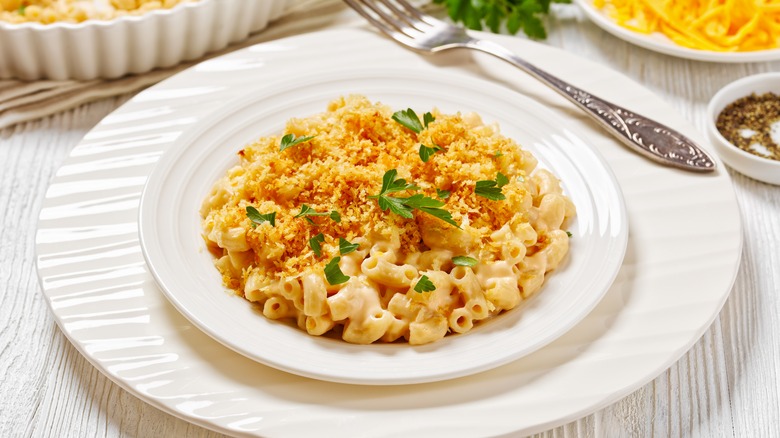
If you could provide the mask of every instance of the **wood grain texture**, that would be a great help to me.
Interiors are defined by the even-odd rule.
[[[53,320],[38,285],[34,261],[34,236],[38,212],[48,183],[69,151],[91,127],[127,98],[108,99],[42,120],[0,131],[0,253],[0,411],[0,437],[30,436],[35,437],[212,437],[221,436],[159,411],[129,394],[97,371],[66,339]],[[592,415],[539,435],[545,437],[644,437],[648,436],[757,437],[780,437],[780,189],[731,172],[742,212],[745,239],[742,264],[730,297],[716,322],[683,358],[647,385],[620,401]],[[561,7],[549,22],[550,36],[547,42],[620,71],[667,99],[686,118],[703,130],[706,102],[720,87],[742,76],[780,69],[780,62],[733,65],[711,64],[666,57],[625,43],[591,25],[574,7]],[[352,19],[349,11],[334,6],[327,16],[319,15],[308,29],[329,26]]]

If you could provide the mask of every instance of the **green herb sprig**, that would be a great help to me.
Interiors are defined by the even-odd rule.
[[[282,137],[280,144],[280,152],[297,145],[310,140],[316,136],[303,136],[296,138],[294,134],[290,133]]]
[[[320,233],[309,239],[309,244],[313,251],[316,257],[321,257],[321,245],[325,240],[323,233]]]
[[[296,218],[303,218],[310,223],[316,225],[310,217],[315,216],[329,216],[334,222],[338,223],[341,221],[341,217],[339,213],[335,210],[328,212],[318,212],[306,204],[302,204],[300,212],[293,217]]]
[[[261,214],[255,207],[251,206],[247,206],[245,210],[246,210],[246,215],[252,222],[252,227],[254,228],[258,225],[268,222],[273,227],[275,227],[275,218],[276,212]]]
[[[571,3],[571,0],[433,0],[437,4],[444,4],[451,19],[456,22],[461,22],[470,29],[479,30],[483,29],[483,24],[495,33],[500,32],[502,23],[506,23],[506,30],[513,35],[521,30],[530,37],[536,39],[545,39],[547,35],[544,24],[540,18],[549,13],[551,3]]]
[[[428,147],[423,144],[420,144],[419,151],[419,156],[423,162],[428,162],[431,156],[437,152],[443,151],[443,148],[436,146],[432,147]]]
[[[425,274],[418,281],[415,286],[414,290],[419,293],[432,291],[437,290],[435,286]]]
[[[436,188],[437,196],[440,199],[447,199],[451,195],[451,191],[445,190],[437,189]]]
[[[348,254],[357,250],[360,245],[356,243],[352,243],[347,240],[343,238],[339,238],[339,251],[340,255],[344,255]]]
[[[509,183],[508,178],[500,172],[498,172],[495,180],[483,180],[477,181],[474,192],[475,194],[491,200],[504,200],[506,199],[505,195],[501,192],[502,187]]]
[[[339,264],[341,257],[335,257],[325,266],[324,270],[326,281],[331,285],[335,285],[342,284],[348,281],[350,277],[344,274],[340,269]]]
[[[436,120],[434,117],[429,111],[423,115],[423,121],[422,123],[416,113],[410,108],[396,112],[392,115],[392,119],[416,133],[418,134],[432,122]]]
[[[413,218],[412,211],[415,209],[438,218],[458,228],[460,228],[452,218],[451,213],[442,208],[445,204],[441,201],[420,194],[416,194],[409,197],[395,197],[389,196],[390,194],[407,190],[418,190],[421,188],[413,184],[407,183],[405,179],[396,179],[397,173],[397,169],[391,169],[384,174],[382,187],[379,194],[368,196],[372,199],[377,199],[380,207],[383,211],[389,210],[394,213],[409,219]]]
[[[456,256],[452,258],[453,264],[457,266],[473,267],[478,264],[478,260],[474,258],[467,256]]]

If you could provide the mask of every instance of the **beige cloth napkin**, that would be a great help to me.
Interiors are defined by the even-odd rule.
[[[165,69],[161,69],[140,75],[134,75],[112,80],[68,81],[40,81],[28,82],[9,80],[0,80],[0,130],[18,123],[40,118],[78,106],[99,99],[139,91],[199,62],[214,57],[258,43],[297,34],[335,27],[361,24],[364,20],[343,5],[340,0],[303,0],[290,9],[283,17],[273,23],[267,28],[244,41],[230,46],[220,51],[209,54],[205,58]]]

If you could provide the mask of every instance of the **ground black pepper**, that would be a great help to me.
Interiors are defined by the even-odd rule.
[[[760,95],[754,94],[738,99],[725,107],[717,119],[716,126],[719,132],[731,143],[742,150],[761,157],[780,161],[780,145],[774,142],[771,135],[773,123],[780,122],[780,96],[773,93],[767,93]],[[764,147],[762,148],[754,148],[755,143]]]

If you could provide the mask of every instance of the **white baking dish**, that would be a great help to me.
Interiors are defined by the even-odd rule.
[[[244,39],[250,34],[262,29],[292,6],[298,0],[201,0],[194,2],[182,3],[171,9],[154,10],[139,16],[124,16],[108,21],[89,20],[78,24],[61,22],[51,24],[29,23],[13,24],[0,21],[0,79],[16,78],[26,80],[45,79],[63,80],[68,79],[87,80],[97,78],[115,78],[130,74],[144,73],[155,68],[173,66],[183,61],[196,59],[209,52],[221,49],[232,43]]]

